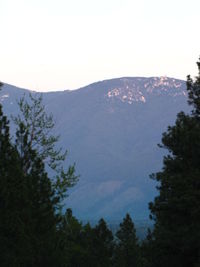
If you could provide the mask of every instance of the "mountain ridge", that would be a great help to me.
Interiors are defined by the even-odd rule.
[[[69,92],[80,90],[88,87],[92,87],[97,84],[104,83],[111,81],[124,80],[128,80],[132,79],[137,80],[158,80],[160,79],[161,80],[165,79],[178,81],[183,82],[185,82],[186,81],[181,79],[165,76],[152,76],[148,77],[142,76],[124,76],[120,77],[112,78],[105,79],[90,83],[74,89],[67,89],[59,90],[56,89],[52,91],[45,91],[37,90],[33,90],[19,86],[14,85],[7,82],[3,82],[4,85],[6,85],[22,90],[26,90],[37,93],[51,93],[66,92],[71,91]]]
[[[75,215],[82,219],[97,219],[101,217],[112,219],[121,218],[127,211],[136,219],[143,219],[148,217],[148,203],[156,194],[154,182],[149,179],[149,174],[159,170],[162,166],[162,158],[165,152],[157,148],[157,144],[161,139],[162,133],[175,121],[177,113],[182,110],[189,111],[187,103],[187,95],[185,81],[166,77],[154,77],[150,78],[134,77],[122,77],[109,80],[100,81],[72,91],[62,91],[42,93],[47,112],[53,113],[56,123],[55,133],[61,134],[60,145],[65,148],[69,148],[69,162],[76,162],[77,173],[81,174],[80,182],[69,192],[69,196],[66,200],[66,205],[73,208]],[[15,88],[5,84],[0,94],[0,100],[3,104],[5,113],[9,115],[17,113],[16,98],[19,99],[24,93],[28,95],[29,91]],[[11,95],[5,97],[6,93]]]

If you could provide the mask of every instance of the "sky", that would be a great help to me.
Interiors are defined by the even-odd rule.
[[[39,91],[50,91],[72,89],[76,89],[96,81],[127,76],[140,76],[144,77],[159,76],[165,76],[183,79],[189,74],[193,76],[197,75],[196,62],[200,55],[200,39],[199,28],[200,20],[199,16],[200,0],[75,0],[0,0],[0,31],[1,35],[0,50],[0,80],[23,88]]]

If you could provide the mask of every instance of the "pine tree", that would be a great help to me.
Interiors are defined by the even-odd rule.
[[[62,259],[61,262],[61,266],[73,267],[76,266],[85,266],[84,264],[86,259],[85,254],[85,250],[86,248],[84,246],[87,241],[88,240],[83,240],[83,227],[81,223],[73,216],[72,211],[72,210],[68,208],[59,225],[59,242],[58,244]]]
[[[117,239],[116,243],[117,242],[115,250],[115,265],[113,266],[126,267],[138,267],[140,263],[139,247],[138,240],[136,236],[136,232],[133,221],[132,220],[129,214],[128,213],[121,224],[120,222],[120,227],[116,234]]]
[[[92,241],[91,253],[95,259],[97,267],[107,267],[112,266],[112,261],[114,244],[113,241],[113,236],[112,232],[108,229],[106,222],[105,223],[104,219],[100,219],[98,223],[94,229],[93,230],[93,236]]]
[[[32,252],[30,242],[30,233],[27,228],[27,224],[31,221],[28,198],[28,187],[20,165],[20,159],[17,151],[10,141],[9,124],[7,118],[3,114],[1,104],[0,107],[0,249],[0,256],[1,266],[32,266]]]
[[[61,199],[46,172],[44,163],[40,153],[32,147],[29,129],[25,126],[23,122],[20,122],[16,134],[16,140],[14,144],[11,143],[9,129],[9,123],[7,119],[3,114],[1,104],[0,106],[0,249],[0,261],[2,267],[6,266],[13,267],[19,266],[24,267],[28,266],[33,267],[38,267],[47,266],[51,267],[58,266],[59,260],[59,253],[57,249],[58,239],[58,226],[61,220],[61,215],[57,212],[57,208],[60,203]]]
[[[155,198],[154,202],[150,203],[151,216],[155,221],[155,227],[152,238],[151,247],[153,247],[154,259],[153,266],[166,267],[164,266],[179,267],[194,267],[200,265],[200,61],[198,64],[199,76],[193,81],[188,75],[187,87],[189,98],[188,102],[193,108],[192,112],[188,115],[182,112],[177,115],[176,125],[168,127],[167,132],[163,134],[162,143],[162,147],[169,150],[169,155],[165,156],[163,162],[163,170],[151,176],[158,182],[159,195]]]

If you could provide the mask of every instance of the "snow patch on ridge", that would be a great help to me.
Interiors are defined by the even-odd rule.
[[[0,98],[0,102],[3,102],[5,99],[9,97],[9,94],[4,94],[6,95],[2,95]]]
[[[180,96],[186,96],[187,94],[184,88],[183,87],[184,83],[182,81],[163,76],[161,77],[146,78],[143,83],[141,78],[136,78],[134,81],[130,79],[125,78],[121,78],[120,80],[122,84],[121,86],[109,89],[106,95],[107,99],[117,99],[124,103],[133,104],[133,102],[141,102],[146,103],[147,99],[151,94],[156,95],[166,94],[169,96],[175,97]]]

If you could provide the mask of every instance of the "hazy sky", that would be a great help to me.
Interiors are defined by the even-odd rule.
[[[199,15],[200,9],[200,0],[76,0],[0,0],[0,31],[1,35],[0,50],[0,80],[9,83],[22,87],[42,91],[70,89],[74,89],[99,80],[125,76],[167,76],[184,79],[187,74],[196,75],[197,71],[195,63],[200,55],[200,35],[199,31],[200,19]]]

